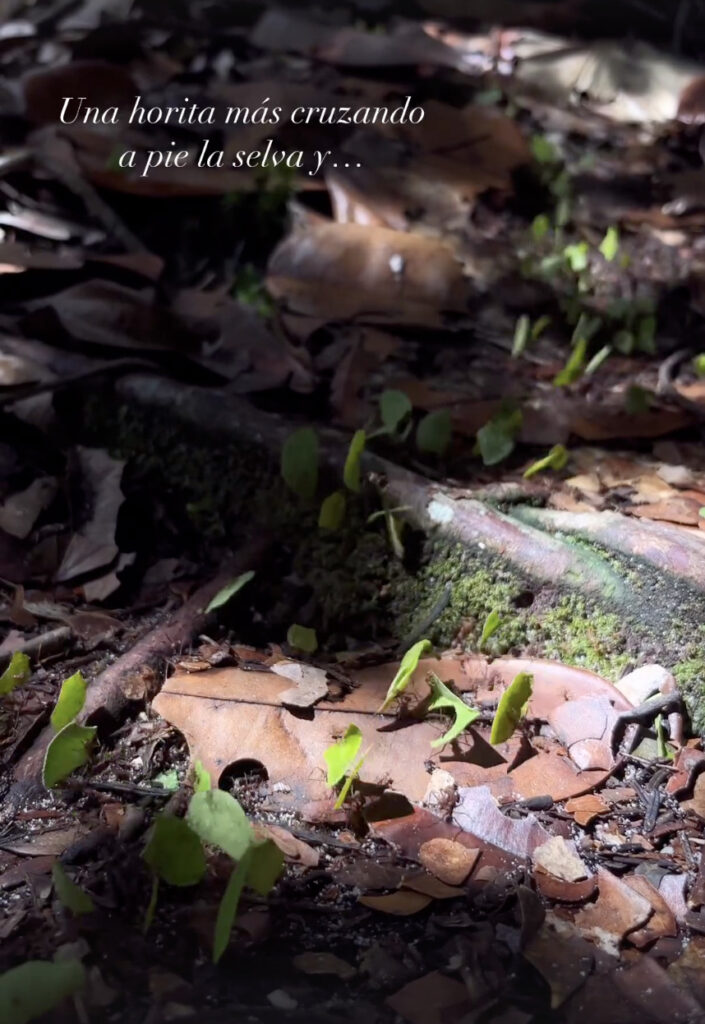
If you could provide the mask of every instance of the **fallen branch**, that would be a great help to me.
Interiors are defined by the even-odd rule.
[[[204,631],[208,617],[205,610],[214,596],[235,577],[259,564],[270,543],[269,538],[260,538],[238,553],[215,578],[198,589],[183,606],[150,631],[134,646],[100,674],[88,687],[85,706],[79,718],[82,723],[96,725],[105,730],[118,719],[130,703],[129,690],[130,681],[147,668],[161,668],[164,661],[188,647],[194,636]],[[47,746],[54,734],[48,727],[40,735],[15,768],[15,776],[20,782],[40,777]]]

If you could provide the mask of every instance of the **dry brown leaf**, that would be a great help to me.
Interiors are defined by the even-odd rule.
[[[574,923],[582,934],[593,941],[606,952],[614,955],[618,954],[619,945],[627,934],[644,925],[653,912],[650,902],[608,871],[599,867],[597,872],[598,880],[598,897],[595,902],[580,909],[575,916]]]
[[[594,960],[594,949],[575,932],[564,927],[559,931],[556,926],[561,923],[553,924],[547,921],[540,931],[523,950],[523,956],[535,967],[548,983],[551,991],[551,1007],[555,1009],[563,1004],[569,996],[583,985],[593,966]]]
[[[699,512],[703,504],[700,500],[678,495],[664,501],[634,506],[630,509],[632,515],[653,520],[675,523],[692,526],[698,526],[701,519]]]
[[[421,845],[419,852],[419,859],[426,869],[448,885],[455,886],[462,884],[471,873],[480,855],[480,850],[470,850],[458,842],[441,838],[435,838]]]
[[[514,790],[521,798],[526,799],[548,795],[557,802],[586,793],[598,786],[607,778],[608,772],[603,770],[589,771],[579,771],[572,762],[556,753],[540,753],[521,764],[511,772],[510,777],[513,783]]]
[[[572,798],[565,803],[565,809],[567,813],[571,814],[578,825],[585,827],[598,817],[609,812],[610,806],[603,798],[600,794],[588,794],[583,796]]]
[[[649,901],[654,912],[643,927],[629,933],[626,940],[640,949],[661,938],[674,937],[679,933],[674,915],[663,897],[645,876],[635,874],[624,878],[625,884]]]
[[[357,899],[360,904],[376,911],[395,916],[411,916],[425,909],[433,901],[430,896],[407,889],[401,889],[395,892],[378,896],[362,896]]]
[[[310,951],[295,956],[292,962],[295,967],[308,975],[333,975],[344,981],[351,980],[357,973],[357,969],[341,958],[329,952],[316,952]]]
[[[403,880],[403,888],[428,896],[434,899],[451,899],[466,896],[464,889],[446,883],[430,874],[424,872],[405,876]]]
[[[435,971],[407,984],[393,995],[387,998],[386,1003],[393,1011],[411,1024],[444,1024],[447,1020],[457,1017],[463,1008],[467,1007],[469,1000],[467,988],[460,982]]]
[[[526,857],[550,838],[549,834],[531,813],[520,819],[513,819],[501,813],[487,785],[470,788],[463,788],[458,790],[458,802],[453,812],[453,822],[472,835],[517,857]]]
[[[320,858],[318,851],[283,827],[276,825],[260,823],[256,823],[252,826],[258,838],[271,840],[284,855],[287,861],[293,863],[298,863],[308,868],[314,868],[318,866]]]
[[[533,850],[532,857],[533,865],[559,880],[570,883],[583,880],[589,875],[589,871],[578,855],[573,846],[568,844],[562,836],[554,836],[541,845]]]

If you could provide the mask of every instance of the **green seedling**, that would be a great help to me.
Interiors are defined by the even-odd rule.
[[[522,672],[517,675],[500,699],[493,722],[490,739],[490,743],[494,745],[504,743],[512,736],[520,721],[526,712],[533,688],[533,678],[531,674]]]
[[[254,578],[255,572],[251,570],[243,573],[220,590],[209,603],[206,609],[206,613],[210,613],[226,604],[248,583]]]
[[[432,649],[432,643],[427,639],[422,639],[407,650],[403,657],[385,698],[377,713],[382,713],[398,697],[403,693],[418,667],[421,658]]]

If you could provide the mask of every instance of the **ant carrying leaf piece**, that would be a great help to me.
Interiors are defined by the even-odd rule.
[[[361,472],[360,461],[366,445],[367,436],[365,430],[357,430],[351,441],[344,466],[343,479],[346,487],[351,491],[355,493],[359,492],[361,487]]]
[[[541,472],[548,469],[552,469],[558,471],[562,469],[566,466],[569,457],[567,449],[562,445],[559,444],[552,447],[547,455],[531,464],[523,473],[523,478],[528,479]]]
[[[315,495],[318,483],[319,444],[317,435],[312,427],[303,427],[294,432],[284,443],[281,455],[281,474],[288,487],[300,498],[305,501],[311,500]]]
[[[318,523],[319,529],[334,532],[340,529],[345,518],[346,504],[346,497],[343,491],[339,490],[332,493],[322,501],[320,510]]]
[[[345,783],[338,796],[334,808],[338,809],[342,806],[353,783],[358,774],[367,754],[367,750],[356,762],[357,757],[362,741],[362,734],[356,725],[351,724],[340,740],[330,746],[324,753],[324,758],[328,767],[327,784],[333,788],[345,778]]]
[[[490,743],[494,745],[506,742],[512,735],[525,713],[533,688],[533,674],[521,672],[514,679],[500,699],[493,722],[490,739]]]
[[[430,411],[419,423],[416,434],[417,447],[421,452],[439,456],[443,456],[450,444],[452,433],[452,426],[450,414],[447,409]]]
[[[287,643],[292,647],[305,653],[312,654],[317,650],[318,646],[317,635],[315,629],[296,624],[292,624],[289,628],[287,634]]]
[[[479,644],[480,649],[482,649],[487,641],[491,638],[500,626],[501,620],[499,612],[494,608],[488,615],[484,624]]]
[[[459,736],[480,714],[479,710],[469,707],[440,680],[434,673],[430,673],[429,678],[432,694],[432,699],[428,706],[429,711],[448,709],[455,715],[455,722],[445,734],[436,740],[432,741],[431,746],[435,749],[443,746],[451,742]]]
[[[404,392],[394,389],[386,389],[379,398],[380,415],[383,425],[381,432],[392,434],[396,433],[412,411],[412,403]]]
[[[24,652],[15,652],[12,656],[10,663],[0,677],[0,697],[10,693],[17,687],[24,684],[29,678],[31,674],[30,663],[29,657]]]
[[[416,643],[405,653],[395,676],[391,683],[384,701],[377,712],[382,713],[389,705],[397,697],[404,691],[414,673],[418,667],[419,661],[424,654],[431,650],[433,644],[427,639],[422,639]]]
[[[249,582],[254,578],[255,574],[253,569],[243,573],[220,590],[209,603],[206,609],[207,614],[223,606],[227,603]]]

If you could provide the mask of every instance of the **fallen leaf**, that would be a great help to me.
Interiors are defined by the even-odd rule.
[[[617,956],[620,944],[627,934],[644,925],[651,915],[652,907],[648,900],[605,869],[598,868],[598,897],[595,902],[580,909],[575,916],[574,922],[581,934],[593,941],[606,952]]]
[[[407,889],[401,889],[395,892],[378,896],[362,896],[357,899],[360,904],[376,911],[395,916],[410,916],[419,912],[428,907],[433,900],[430,896]]]
[[[523,955],[547,981],[551,992],[551,1007],[555,1009],[562,1005],[568,998],[583,985],[594,964],[594,951],[590,944],[576,934],[557,930],[552,923],[546,922],[540,931],[523,950]]]
[[[581,860],[574,848],[570,847],[562,836],[554,836],[542,845],[534,849],[532,856],[532,864],[560,880],[567,882],[575,882],[585,879],[589,874],[587,867]]]
[[[24,840],[3,842],[3,848],[7,851],[25,856],[36,857],[59,856],[85,834],[85,830],[77,826],[69,828],[43,832]]]
[[[577,824],[584,828],[599,816],[609,813],[610,807],[599,794],[588,794],[580,797],[576,797],[566,801],[564,808],[567,813],[572,815]]]
[[[320,858],[318,852],[307,843],[297,837],[281,826],[261,823],[255,823],[253,827],[255,836],[260,839],[270,839],[281,851],[288,862],[301,864],[302,866],[314,868],[318,866]]]
[[[450,1019],[448,1015],[452,1013],[455,1018],[469,1004],[468,989],[462,983],[439,972],[434,971],[409,983],[386,1000],[386,1004],[397,1014],[412,1024],[441,1024]]]
[[[624,882],[637,893],[649,901],[654,912],[643,927],[629,933],[626,940],[639,948],[643,948],[660,938],[675,937],[678,933],[677,923],[673,914],[663,897],[659,892],[645,876],[636,874],[624,877]]]
[[[426,869],[448,885],[455,886],[462,884],[472,872],[480,854],[480,850],[471,850],[457,842],[441,838],[436,838],[422,844],[419,850],[419,859]]]
[[[307,975],[333,975],[346,982],[357,975],[357,969],[341,958],[329,952],[311,952],[301,953],[293,958],[293,965]]]
[[[453,812],[453,822],[469,833],[509,853],[519,857],[529,857],[534,850],[548,840],[550,836],[533,815],[529,814],[520,819],[509,818],[500,811],[487,786],[458,789],[458,802]]]
[[[524,799],[548,795],[556,802],[584,794],[602,783],[609,773],[605,771],[580,771],[570,760],[555,753],[540,753],[523,762],[510,773],[514,792]]]
[[[125,463],[111,458],[105,451],[98,449],[79,448],[77,453],[83,475],[83,480],[91,495],[90,503],[91,509],[90,518],[72,537],[55,577],[57,582],[66,582],[76,578],[108,567],[118,555],[118,547],[114,540],[118,514],[124,499],[121,483]]]
[[[456,886],[449,885],[430,874],[424,873],[404,876],[403,888],[426,895],[434,899],[451,899],[466,896],[465,890]]]
[[[289,661],[278,662],[271,666],[271,671],[296,683],[296,686],[283,692],[280,699],[283,705],[298,707],[310,707],[328,695],[328,684],[326,672],[319,668],[305,663]]]

